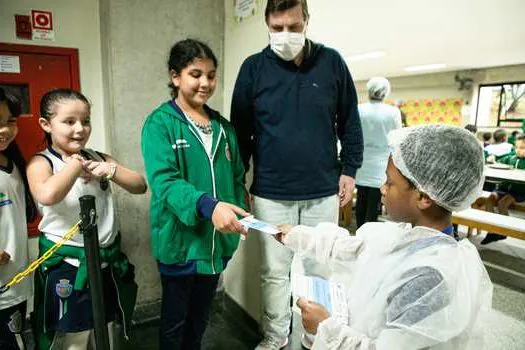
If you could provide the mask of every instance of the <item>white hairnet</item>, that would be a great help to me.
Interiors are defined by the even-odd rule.
[[[458,127],[439,125],[424,125],[395,130],[389,134],[389,141],[392,151],[392,159],[394,164],[400,172],[414,184],[418,190],[425,193],[440,206],[450,211],[457,211],[469,207],[480,195],[484,180],[483,174],[484,166],[483,151],[477,139],[468,131]]]
[[[390,94],[391,88],[389,81],[383,77],[374,77],[369,80],[366,86],[369,94],[370,99],[377,100],[382,100]]]

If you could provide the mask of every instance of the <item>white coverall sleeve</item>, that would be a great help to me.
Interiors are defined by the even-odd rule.
[[[402,120],[401,111],[398,109],[397,108],[394,119],[395,129],[399,129],[402,128]]]
[[[326,265],[333,270],[338,266],[347,264],[355,261],[357,257],[361,252],[363,244],[363,240],[354,236],[350,236],[348,231],[332,223],[319,223],[316,227],[312,227],[300,225],[294,227],[285,237],[283,243],[301,256],[315,259],[318,263]]]
[[[340,350],[372,350],[376,349],[374,340],[344,324],[335,318],[331,317],[320,323],[314,344],[311,350]]]

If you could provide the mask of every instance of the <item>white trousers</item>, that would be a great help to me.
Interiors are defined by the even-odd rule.
[[[288,335],[291,318],[291,309],[290,305],[291,291],[290,275],[294,256],[293,252],[278,242],[270,235],[260,234],[261,256],[261,289],[262,313],[261,326],[264,337],[279,343]],[[300,224],[314,226],[321,222],[329,222],[338,223],[339,207],[339,199],[337,195],[317,199],[297,201],[289,201],[271,200],[253,196],[253,214],[257,219],[274,224],[287,224],[296,225]],[[329,270],[310,259],[302,259],[304,274],[308,276],[319,276],[325,278],[329,278]]]

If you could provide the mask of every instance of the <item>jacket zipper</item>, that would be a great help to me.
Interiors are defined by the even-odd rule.
[[[48,275],[46,273],[45,279],[44,300],[44,315],[46,315],[47,314],[46,309],[46,304],[45,300],[47,300],[48,279]],[[44,320],[43,324],[44,332],[45,333],[47,333],[47,325],[45,317]],[[53,338],[53,342],[54,344],[54,340]]]
[[[213,161],[220,142],[221,138],[224,133],[222,126],[220,128],[220,132],[217,141],[215,149],[210,157],[207,151],[204,144],[200,137],[195,133],[190,124],[189,129],[194,135],[202,146],[206,154],[209,161],[211,175],[212,179],[213,195],[216,199],[216,190],[215,177],[213,165]],[[213,228],[212,241],[211,261],[212,269],[212,273],[216,275],[216,272],[214,264],[214,260],[215,242],[216,231],[215,227]],[[185,115],[186,119],[189,118]]]
[[[117,283],[114,276],[113,269],[112,267],[109,267],[111,272],[112,279],[116,290],[117,298],[118,303],[120,311],[122,315],[123,327],[124,332],[124,336],[127,341],[129,341],[129,337],[127,333],[127,329],[126,320],[123,308],[121,303],[120,294]]]

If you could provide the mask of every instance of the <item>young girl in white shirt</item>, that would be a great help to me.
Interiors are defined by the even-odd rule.
[[[27,222],[32,220],[36,212],[34,204],[30,195],[25,172],[25,162],[14,140],[18,132],[17,119],[21,112],[21,105],[17,99],[0,88],[0,233],[0,286],[5,286],[18,273],[24,270],[28,265]],[[17,338],[22,340],[15,335],[23,330],[26,313],[27,300],[31,292],[30,279],[24,279],[19,283],[10,287],[7,291],[0,294],[0,349],[19,349]]]
[[[136,295],[136,286],[133,280],[133,268],[120,249],[120,237],[110,184],[112,182],[132,194],[140,194],[146,191],[145,179],[135,171],[126,168],[109,155],[85,148],[91,133],[90,103],[81,93],[68,89],[58,89],[49,92],[43,96],[40,107],[40,124],[46,135],[48,147],[31,159],[27,170],[30,187],[42,217],[39,228],[42,233],[39,242],[41,256],[64,236],[78,222],[80,210],[79,198],[85,195],[93,195],[95,200],[101,260],[102,264],[103,293],[107,323],[118,319],[123,322],[124,330],[128,327]],[[35,336],[38,349],[86,349],[90,331],[93,327],[90,291],[87,283],[83,236],[77,233],[35,272]]]

